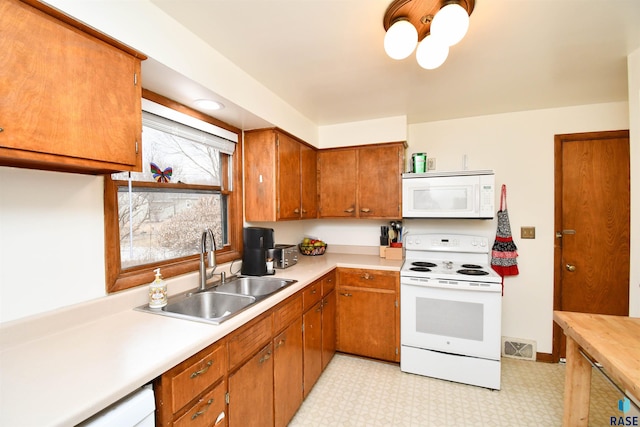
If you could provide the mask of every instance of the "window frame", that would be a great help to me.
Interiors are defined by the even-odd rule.
[[[168,278],[199,270],[199,254],[123,269],[121,265],[117,194],[118,190],[118,181],[114,181],[110,175],[104,175],[104,182],[105,252],[105,276],[107,293],[112,293],[150,283],[155,277],[154,269],[161,268],[163,277]],[[228,196],[228,227],[229,245],[217,250],[215,255],[219,264],[241,259],[243,246],[242,163],[242,135],[241,130],[151,91],[142,89],[142,97],[198,119],[238,134],[238,142],[233,156],[222,156],[221,168],[222,184],[220,193]],[[230,192],[229,173],[231,169],[233,186]],[[177,186],[182,184],[171,184]],[[190,188],[194,186],[184,186]]]

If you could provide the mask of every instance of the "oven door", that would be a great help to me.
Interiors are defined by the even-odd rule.
[[[401,345],[448,353],[496,360],[500,360],[501,320],[501,293],[460,288],[454,289],[443,287],[429,286],[430,280],[421,280],[421,285],[408,284],[401,280]]]

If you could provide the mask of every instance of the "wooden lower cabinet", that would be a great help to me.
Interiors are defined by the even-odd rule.
[[[210,346],[166,372],[155,380],[154,385],[156,401],[156,425],[164,426],[184,425],[187,419],[194,421],[193,426],[212,425],[220,418],[221,422],[214,425],[221,426],[226,425],[226,404],[225,400],[226,388],[225,378],[227,369],[226,346],[226,340],[222,340]]]
[[[318,301],[315,305],[310,308],[303,316],[304,368],[304,397],[306,398],[322,372],[322,301]]]
[[[273,377],[274,387],[274,418],[276,427],[284,427],[289,423],[302,403],[303,399],[303,350],[302,327],[302,319],[299,314],[297,319],[273,339],[274,355],[273,359],[274,367]]]
[[[399,272],[342,268],[327,274],[227,336],[168,371],[155,381],[157,416],[156,421],[158,426],[270,426],[283,427],[287,425],[311,390],[337,350],[347,353],[389,361],[398,361],[399,335]]]
[[[273,386],[274,382],[273,371],[273,343],[270,342],[236,371],[229,375],[229,407],[228,411],[229,417],[229,426],[274,426],[273,407]]]
[[[383,360],[395,362],[399,361],[399,273],[359,269],[338,269],[337,306],[337,351]]]
[[[333,289],[328,295],[323,297],[322,306],[322,370],[325,369],[333,357],[336,351],[336,293]]]
[[[336,278],[334,270],[308,286],[303,293],[306,311],[303,316],[304,368],[304,397],[307,396],[330,361],[336,350],[336,338],[335,319],[336,311],[335,286]]]

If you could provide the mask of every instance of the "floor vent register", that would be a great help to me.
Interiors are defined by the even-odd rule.
[[[536,342],[517,338],[502,337],[502,356],[504,357],[534,361],[536,360]]]

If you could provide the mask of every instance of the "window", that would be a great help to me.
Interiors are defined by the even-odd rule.
[[[142,172],[113,174],[105,178],[105,198],[107,291],[113,292],[153,281],[153,269],[161,267],[164,278],[197,270],[198,266],[201,235],[205,228],[212,228],[216,241],[216,254],[220,263],[240,258],[242,227],[241,180],[241,145],[215,135],[219,133],[237,139],[240,131],[150,92],[144,91],[144,97],[154,102],[144,101],[152,113],[143,111]],[[184,124],[163,117],[157,113],[167,107],[177,110]]]

